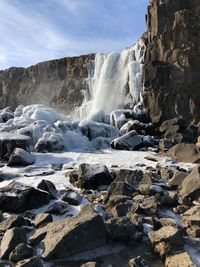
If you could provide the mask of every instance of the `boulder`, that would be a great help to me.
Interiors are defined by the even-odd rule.
[[[26,259],[18,262],[15,267],[43,267],[45,266],[42,261],[38,256],[35,256],[29,259]]]
[[[57,215],[61,215],[63,214],[69,210],[69,206],[66,202],[59,200],[57,200],[57,201],[50,205],[45,211],[45,213],[47,213]]]
[[[113,149],[124,150],[134,150],[142,146],[143,140],[141,136],[139,136],[135,130],[133,130],[122,136],[115,139],[111,142],[111,146]]]
[[[34,249],[31,247],[23,243],[22,243],[18,245],[17,245],[13,251],[11,253],[9,257],[9,260],[13,262],[18,262],[22,260],[30,258],[34,256]]]
[[[184,127],[185,123],[186,122],[182,121],[184,120],[178,117],[175,117],[175,118],[168,120],[167,120],[163,122],[162,123],[159,129],[161,133],[163,133],[167,132],[170,128],[174,126],[178,126],[182,128]]]
[[[23,184],[19,182],[14,181],[4,187],[0,188],[0,208],[2,211],[9,212],[21,213],[29,209],[32,209],[37,208],[49,203],[50,197],[48,193],[44,191]]]
[[[56,199],[57,197],[57,191],[55,186],[51,181],[45,180],[44,179],[38,184],[37,188],[41,190],[45,191],[49,193],[51,199]]]
[[[88,164],[84,163],[86,164],[81,164],[79,165],[78,178],[78,183],[77,183],[81,188],[88,189],[97,189],[99,186],[104,185],[108,185],[112,182],[112,178],[110,173],[108,169],[105,165],[95,164]]]
[[[15,227],[15,228],[10,229],[6,231],[3,237],[1,244],[1,258],[4,259],[8,259],[10,254],[15,248],[15,247],[21,243],[26,243],[27,241],[27,235],[26,237],[27,232],[26,229],[22,228]]]
[[[182,188],[180,192],[181,198],[182,196],[183,201],[191,200],[191,201],[199,199],[200,193],[200,167],[197,167],[193,169],[190,174],[187,175],[187,176],[182,183]]]
[[[44,252],[43,257],[47,260],[59,259],[67,257],[78,253],[84,251],[95,248],[106,243],[106,238],[105,228],[103,220],[100,215],[95,212],[91,206],[84,206],[79,215],[73,217],[69,219],[65,219],[58,221],[50,223],[46,226],[37,230],[35,234],[31,237],[30,241],[35,243],[37,239],[41,241],[44,237],[43,244],[44,242]]]
[[[200,161],[200,152],[199,148],[195,145],[194,144],[180,143],[182,144],[178,144],[172,147],[167,153],[168,156],[177,161],[179,161],[189,163],[199,163]]]
[[[82,198],[80,194],[70,189],[62,196],[61,200],[66,202],[71,205],[76,206],[80,205],[80,204],[82,200]]]
[[[53,221],[53,218],[51,214],[44,213],[41,213],[37,214],[33,222],[33,224],[34,224],[36,228],[42,227],[47,224]]]
[[[150,231],[148,234],[148,236],[154,248],[154,251],[160,254],[160,256],[162,256],[172,250],[172,252],[175,248],[179,247],[179,248],[183,246],[183,238],[181,232],[178,228],[171,226],[165,226],[156,231]]]
[[[156,214],[157,213],[157,209],[158,203],[156,202],[158,202],[155,196],[153,196],[145,198],[140,206],[140,207],[145,214],[148,215],[152,216]]]
[[[30,138],[28,136],[11,133],[0,133],[0,158],[2,158],[9,159],[10,155],[11,155],[15,148],[21,148],[28,151],[29,149],[30,142]]]
[[[58,133],[50,132],[45,132],[41,138],[39,138],[35,146],[35,150],[38,152],[42,152],[43,153],[48,152],[52,152],[63,151],[65,147],[65,142],[62,135]]]
[[[35,161],[35,157],[30,153],[21,148],[15,148],[15,149],[12,153],[10,157],[7,165],[10,166],[25,166],[32,165]]]
[[[27,220],[21,215],[13,215],[9,217],[0,223],[0,231],[4,232],[9,229],[16,227],[26,226],[27,224]]]
[[[174,267],[178,266],[185,267],[196,267],[196,266],[191,259],[187,252],[183,252],[176,254],[172,255],[168,255],[166,258],[165,263],[165,267]]]
[[[173,142],[169,140],[165,139],[161,139],[159,143],[159,148],[162,150],[168,150],[173,146]]]
[[[170,179],[168,184],[170,188],[175,189],[180,189],[182,188],[182,184],[184,180],[187,176],[188,174],[185,172],[181,172],[183,171],[176,170],[174,173],[172,178]]]

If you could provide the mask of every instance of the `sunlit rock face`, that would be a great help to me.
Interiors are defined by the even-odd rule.
[[[0,108],[4,108],[7,106],[14,108],[21,104],[26,105],[38,103],[41,104],[45,104],[58,109],[63,110],[67,113],[74,109],[75,106],[79,106],[83,100],[83,96],[81,92],[85,87],[85,80],[88,76],[87,67],[87,63],[94,59],[94,54],[75,57],[69,57],[40,63],[28,68],[11,68],[4,71],[0,71]]]
[[[146,40],[147,51],[146,49],[145,64],[143,70],[143,77],[145,90],[144,97],[145,106],[151,118],[154,122],[158,122],[178,116],[182,116],[188,122],[200,118],[200,0],[183,0],[179,1],[169,0],[151,0],[146,18],[147,28],[147,32],[144,36]]]

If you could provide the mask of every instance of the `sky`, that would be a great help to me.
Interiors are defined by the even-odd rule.
[[[97,52],[108,53],[114,51],[119,51],[124,48],[132,45],[142,35],[145,30],[145,16],[147,8],[148,0],[0,0],[0,69],[5,69],[11,67],[26,67],[42,61],[69,56],[75,56]]]

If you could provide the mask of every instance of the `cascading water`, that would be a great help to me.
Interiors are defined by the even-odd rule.
[[[131,108],[139,102],[141,101],[142,83],[141,85],[142,68],[142,64],[144,56],[145,47],[143,41],[140,39],[134,46],[125,49],[118,53],[111,53],[107,55],[103,54],[97,54],[94,61],[88,64],[88,77],[86,80],[86,88],[84,92],[84,100],[81,107],[77,108],[75,112],[76,117],[83,119],[89,118],[100,111],[103,111],[107,114],[116,109],[126,107]]]

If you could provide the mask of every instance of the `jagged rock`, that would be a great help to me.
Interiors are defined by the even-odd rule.
[[[39,242],[43,239],[44,247],[45,248],[43,256],[46,260],[50,260],[55,258],[59,259],[87,250],[103,245],[106,241],[106,237],[105,228],[103,220],[100,215],[95,212],[91,206],[84,206],[80,214],[69,219],[66,219],[50,223],[46,226],[38,229],[34,235],[30,238],[30,242],[35,244]]]
[[[125,217],[120,217],[122,218],[114,218],[107,220],[105,226],[106,226],[106,230],[110,239],[112,240],[119,241],[128,241],[138,232],[135,226],[135,225],[132,224],[129,218]]]
[[[57,191],[55,186],[51,181],[45,180],[44,179],[38,184],[37,188],[42,190],[48,192],[51,198],[52,199],[56,199],[57,197]]]
[[[10,166],[26,166],[31,165],[35,162],[35,158],[32,154],[28,152],[23,149],[19,148],[15,148],[15,149],[12,153],[10,157],[7,165]]]
[[[0,153],[0,158],[2,158],[9,159],[10,155],[11,155],[15,148],[21,148],[28,151],[29,149],[30,142],[30,138],[28,136],[16,134],[10,133],[0,133],[0,148],[1,146]]]
[[[173,267],[177,266],[186,267],[196,267],[196,266],[191,259],[187,252],[183,252],[173,255],[168,255],[166,258],[165,263],[165,267]]]
[[[9,260],[13,262],[18,262],[22,260],[30,258],[34,256],[34,249],[31,247],[23,243],[22,243],[18,245],[17,245],[13,251],[11,253],[9,257]]]
[[[110,117],[110,124],[115,126],[116,127],[120,129],[128,120],[134,117],[134,114],[132,110],[117,109],[119,110],[115,110],[111,112]]]
[[[157,210],[157,206],[158,206],[157,200],[155,196],[153,196],[145,198],[140,206],[140,207],[145,214],[147,215],[151,215],[151,216],[155,214],[156,214]]]
[[[165,191],[164,196],[163,195],[161,202],[162,200],[162,205],[172,207],[177,205],[178,203],[179,197],[177,192],[173,191]]]
[[[68,211],[69,210],[69,206],[66,202],[58,200],[57,201],[50,205],[45,211],[45,213],[48,213],[56,215],[61,215]]]
[[[191,163],[199,163],[200,161],[200,151],[198,147],[192,144],[183,143],[173,146],[167,153],[167,155],[173,159],[179,161]]]
[[[32,258],[20,261],[16,264],[16,267],[44,267],[44,265],[42,261],[38,256],[36,256],[32,257]]]
[[[37,214],[33,222],[36,228],[42,227],[47,224],[53,221],[53,218],[51,214],[44,213],[41,213]]]
[[[28,68],[11,68],[0,72],[0,87],[2,91],[0,98],[0,109],[6,106],[17,107],[21,102],[24,105],[39,103],[65,110],[67,114],[72,111],[75,106],[80,106],[83,100],[83,96],[80,91],[85,87],[85,80],[88,75],[87,68],[87,64],[93,64],[91,62],[94,58],[94,53],[89,55],[87,55],[76,57],[68,57],[60,59],[43,62]]]
[[[176,227],[178,226],[176,221],[170,218],[161,218],[157,220],[156,219],[155,226],[155,230],[157,230],[165,226],[169,226]]]
[[[108,185],[112,182],[112,178],[108,169],[105,165],[95,164],[88,164],[84,163],[86,164],[81,164],[79,165],[78,178],[78,185],[83,188],[88,190],[89,189],[97,189],[99,186],[104,185]]]
[[[58,133],[50,132],[45,132],[42,137],[38,139],[37,144],[36,142],[34,149],[35,147],[36,152],[44,153],[47,152],[54,152],[63,151],[65,147],[65,142],[62,135]]]
[[[48,204],[50,197],[48,193],[44,191],[25,185],[19,182],[14,181],[4,187],[0,188],[0,208],[2,211],[9,212],[21,213],[29,209],[37,208],[43,205]]]
[[[161,257],[162,256],[164,255],[171,250],[176,249],[174,248],[183,246],[183,238],[181,232],[178,228],[170,226],[165,226],[156,231],[150,231],[148,234],[148,236],[154,248],[155,252],[159,253]]]
[[[22,228],[15,227],[15,228],[10,229],[6,231],[1,242],[1,259],[8,259],[8,258],[10,254],[15,248],[15,247],[21,243],[25,243],[27,242],[27,238],[26,236],[27,232],[26,229]]]
[[[147,135],[143,137],[143,146],[146,147],[154,147],[155,143],[155,140],[153,136]]]
[[[74,191],[69,189],[62,197],[61,200],[66,202],[71,205],[77,206],[80,205],[80,204],[82,200],[82,198],[80,194]]]
[[[171,127],[176,126],[183,128],[185,125],[185,124],[184,120],[178,117],[176,117],[176,118],[164,121],[161,125],[159,129],[161,133],[164,133],[168,131]]]
[[[170,179],[168,184],[170,188],[175,189],[180,189],[182,188],[182,184],[184,180],[187,176],[188,174],[184,172],[177,170],[176,170],[172,178]]]
[[[143,141],[141,136],[139,136],[135,130],[133,130],[122,136],[115,139],[111,142],[111,146],[113,149],[124,150],[133,150],[138,148],[142,146]]]
[[[177,117],[182,117],[188,125],[193,120],[199,120],[200,116],[200,107],[199,103],[200,95],[200,77],[198,73],[200,66],[200,58],[199,54],[200,50],[199,43],[199,27],[200,17],[199,2],[194,0],[190,1],[178,1],[171,0],[167,1],[150,1],[146,18],[147,32],[143,37],[146,46],[145,61],[143,69],[144,92],[143,96],[144,106],[152,121],[156,123],[171,119]]]
[[[125,182],[134,188],[134,190],[139,192],[143,194],[147,194],[149,193],[149,189],[152,184],[152,182],[151,177],[147,174],[139,170],[132,170],[124,169],[120,169],[116,174],[115,182]]]
[[[111,209],[111,213],[112,213],[114,217],[121,217],[126,216],[127,213],[131,210],[132,210],[132,208],[133,204],[134,206],[133,201],[130,200],[123,203],[120,203],[116,205]],[[136,203],[136,208],[137,210],[138,206]]]
[[[6,232],[5,231],[14,227],[19,227],[28,225],[27,224],[27,220],[21,215],[13,215],[9,217],[5,220],[0,223],[0,231]]]
[[[104,198],[104,202],[105,204],[109,201],[111,197],[114,197],[116,195],[122,195],[131,197],[135,191],[135,189],[131,186],[128,184],[124,182],[112,182],[107,191]]]
[[[190,174],[186,177],[182,183],[182,188],[180,192],[180,194],[184,202],[190,200],[194,200],[199,198],[200,190],[200,167],[197,167],[193,169]]]

